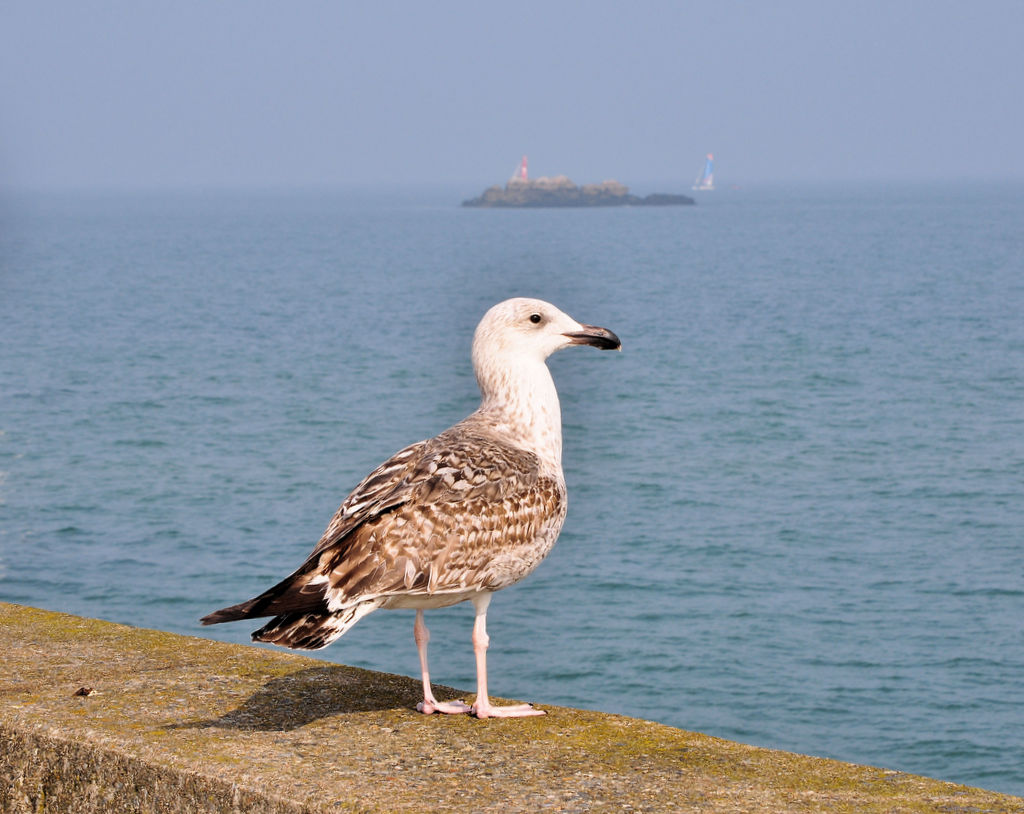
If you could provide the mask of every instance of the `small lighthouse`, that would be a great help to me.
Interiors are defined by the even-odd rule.
[[[528,160],[526,155],[524,155],[520,164],[513,173],[510,179],[510,182],[528,182]]]

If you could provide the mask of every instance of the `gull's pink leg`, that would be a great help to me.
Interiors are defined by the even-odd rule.
[[[499,707],[492,706],[489,700],[487,690],[486,653],[489,643],[489,638],[486,631],[486,612],[492,596],[488,593],[481,593],[473,600],[476,611],[476,616],[472,636],[477,668],[477,697],[471,711],[477,718],[500,717],[521,717],[543,715],[547,713],[528,704]]]
[[[417,705],[417,710],[425,714],[430,714],[437,712],[452,714],[464,713],[470,711],[470,707],[461,701],[443,702],[438,702],[432,692],[430,681],[427,658],[427,646],[430,637],[429,631],[424,622],[422,610],[417,610],[414,626],[414,636],[417,646],[420,660],[424,695],[424,700]]]

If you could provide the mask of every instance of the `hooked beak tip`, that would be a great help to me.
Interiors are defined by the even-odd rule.
[[[581,331],[564,333],[569,338],[571,344],[592,346],[602,350],[621,350],[621,341],[615,333],[605,328],[584,324]]]

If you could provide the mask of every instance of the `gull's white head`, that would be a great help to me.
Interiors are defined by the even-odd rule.
[[[481,411],[489,416],[491,430],[509,437],[516,445],[534,451],[552,472],[560,473],[561,449],[561,423],[558,396],[545,360],[553,352],[572,345],[590,345],[603,349],[619,349],[622,343],[610,330],[578,322],[547,302],[535,299],[515,298],[497,304],[486,313],[475,331],[472,352],[474,370],[482,395]]]
[[[590,345],[603,349],[620,349],[621,343],[615,334],[606,329],[578,322],[551,304],[541,300],[525,298],[513,298],[495,305],[484,315],[475,332],[472,350],[474,368],[478,382],[485,398],[507,392],[515,380],[532,389],[539,386],[537,379],[551,380],[543,361],[555,351],[573,345]]]
[[[508,361],[508,357],[543,361],[553,352],[572,345],[590,345],[603,349],[620,349],[621,343],[615,334],[606,329],[578,322],[551,304],[541,300],[526,298],[512,298],[490,308],[477,327],[473,342],[473,359],[475,365],[492,360]]]

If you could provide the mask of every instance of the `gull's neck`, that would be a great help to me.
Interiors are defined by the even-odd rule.
[[[537,454],[542,463],[542,469],[551,474],[561,474],[562,435],[559,399],[550,371],[542,359],[526,357],[484,359],[474,359],[476,376],[482,393],[482,402],[474,416],[484,420],[490,429],[519,447]]]

